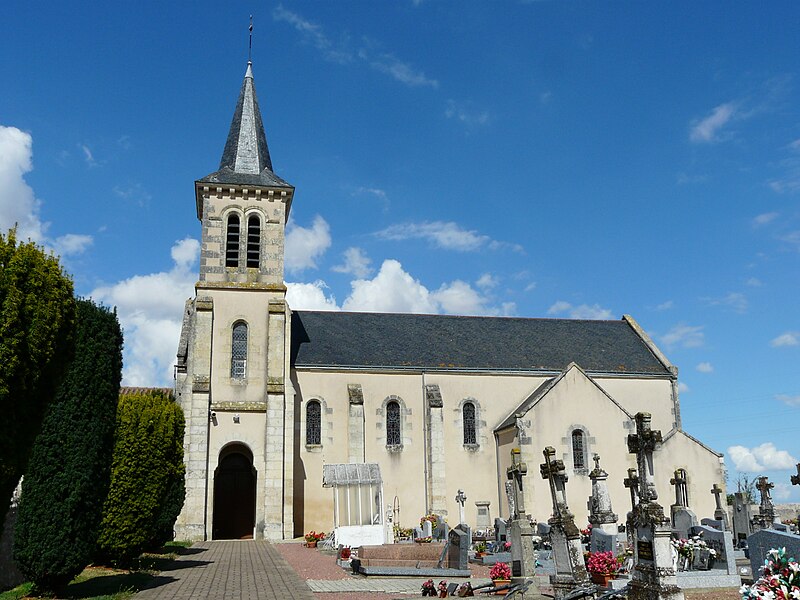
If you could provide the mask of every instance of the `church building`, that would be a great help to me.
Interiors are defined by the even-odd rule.
[[[364,497],[362,521],[367,525],[393,505],[395,522],[408,529],[430,512],[457,520],[456,493],[466,493],[466,520],[474,529],[509,513],[505,483],[513,448],[529,467],[524,486],[526,512],[544,522],[552,512],[548,482],[538,474],[544,447],[553,446],[568,472],[567,500],[579,526],[586,526],[594,454],[606,472],[613,507],[623,523],[631,498],[622,481],[636,464],[626,445],[627,434],[635,432],[634,415],[641,411],[652,414],[652,428],[662,430],[663,440],[653,459],[659,502],[666,507],[675,501],[670,479],[678,469],[685,474],[689,507],[700,517],[712,517],[715,505],[711,489],[715,483],[724,488],[723,456],[682,430],[677,370],[630,315],[615,321],[335,312],[293,310],[287,302],[284,278],[284,233],[296,188],[275,174],[256,95],[252,67],[249,62],[218,170],[195,182],[196,213],[201,225],[202,248],[196,296],[186,302],[177,360],[176,394],[185,412],[186,502],[176,524],[177,539],[287,539],[311,530],[330,531],[334,521],[334,491],[322,485],[324,465],[377,463],[383,488],[383,507]]]

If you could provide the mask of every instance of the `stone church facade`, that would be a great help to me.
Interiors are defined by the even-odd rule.
[[[665,440],[655,455],[656,485],[665,506],[674,496],[668,481],[676,469],[686,470],[689,505],[701,517],[714,515],[713,483],[725,487],[723,457],[682,430],[676,370],[630,315],[618,320],[596,321],[308,311],[293,311],[287,303],[283,269],[284,232],[296,189],[274,173],[249,63],[218,170],[195,182],[196,211],[202,230],[201,262],[195,297],[186,303],[178,352],[176,394],[186,414],[185,458],[187,467],[186,501],[175,527],[179,539],[293,538],[309,530],[331,530],[334,506],[332,491],[322,487],[323,464],[376,462],[381,469],[385,502],[396,507],[395,522],[411,528],[427,513],[458,515],[454,498],[460,488],[467,494],[466,520],[474,527],[508,514],[504,482],[513,447],[530,467],[525,484],[525,508],[535,519],[546,520],[551,512],[549,489],[537,472],[544,446],[554,446],[569,472],[567,495],[578,524],[586,523],[592,456],[600,454],[615,511],[623,517],[631,502],[622,481],[636,464],[625,445],[638,411],[651,412],[653,428],[661,429]]]

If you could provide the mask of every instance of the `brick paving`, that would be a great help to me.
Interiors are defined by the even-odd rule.
[[[181,600],[198,599],[221,600],[293,599],[298,600],[314,600],[314,596],[304,581],[288,564],[272,544],[264,541],[247,540],[204,542],[195,544],[169,566],[144,590],[135,595],[137,599]]]

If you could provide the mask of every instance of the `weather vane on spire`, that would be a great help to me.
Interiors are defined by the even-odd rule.
[[[249,41],[248,60],[249,64],[251,61],[252,47],[252,43],[253,21],[253,17],[251,13],[250,17],[249,32]]]

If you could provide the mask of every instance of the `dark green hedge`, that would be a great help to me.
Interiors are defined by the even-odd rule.
[[[115,418],[121,378],[123,337],[116,314],[87,300],[78,300],[77,305],[77,325],[73,358],[64,379],[46,413],[40,434],[36,438],[23,485],[14,544],[14,557],[22,572],[42,590],[58,592],[90,562],[94,552],[110,477],[110,462],[114,441]]]
[[[127,567],[143,551],[154,548],[171,539],[173,525],[182,507],[185,495],[184,486],[183,444],[184,422],[183,412],[170,395],[153,391],[137,395],[127,395],[120,398],[117,413],[117,423],[110,489],[105,504],[103,521],[99,542],[101,557],[113,564]]]

